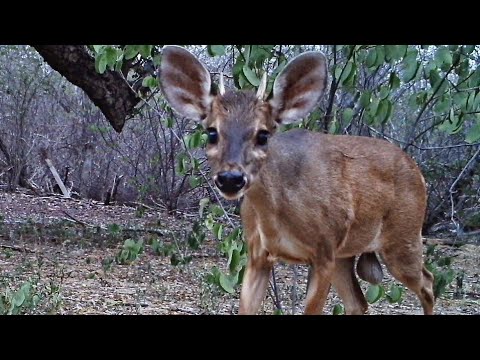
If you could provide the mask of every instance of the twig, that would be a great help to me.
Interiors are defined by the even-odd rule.
[[[136,206],[138,207],[142,207],[152,211],[156,210],[152,207],[147,205],[140,202],[131,201],[133,202],[129,202],[129,206],[131,204]]]
[[[0,248],[4,248],[16,251],[23,252],[31,253],[35,253],[36,251],[30,249],[25,247],[16,246],[0,244]]]
[[[152,233],[163,236],[167,233],[164,231],[156,229],[140,228],[123,228],[122,226],[121,231],[126,232],[143,232]],[[65,211],[61,211],[66,215],[73,221],[82,225],[83,226],[93,228],[98,227],[97,225],[89,224],[77,219]],[[104,226],[98,226],[103,230],[108,230],[108,228]],[[64,220],[68,220],[70,219],[66,219]]]
[[[269,282],[271,290],[270,295],[271,295],[275,305],[276,309],[282,311],[282,308],[280,299],[278,291],[278,287],[276,282],[275,269],[276,268],[272,267],[272,271],[271,278],[272,276],[272,281]],[[273,296],[272,294],[273,291]]]
[[[425,238],[424,243],[429,244],[437,244],[448,245],[457,246],[470,244],[471,245],[480,245],[480,237],[475,237],[475,236],[471,239],[467,239],[465,235],[459,235],[458,237],[454,238],[447,238],[441,239],[443,238],[431,239],[426,239]],[[475,234],[468,233],[469,235],[467,236],[472,236]],[[463,238],[461,239],[458,238]]]
[[[151,233],[163,236],[166,235],[167,231],[158,230],[158,229],[132,228],[121,228],[122,231],[127,232],[144,232]],[[107,230],[105,227],[102,227],[102,229]]]
[[[228,75],[224,73],[223,74],[224,77],[233,79],[234,77],[232,75]],[[220,75],[222,73],[220,72],[210,72],[210,74],[216,75]]]
[[[194,315],[198,315],[198,313],[194,311],[188,309],[184,309],[177,307],[176,308],[172,307],[168,310],[173,311],[181,312]]]
[[[464,144],[448,145],[442,146],[426,147],[422,147],[415,145],[415,144],[400,140],[388,135],[382,133],[370,126],[366,126],[370,129],[369,130],[383,137],[394,141],[402,144],[411,146],[419,150],[440,150],[452,148],[464,147],[475,146],[480,145],[480,143],[474,143],[470,144],[466,143]]]
[[[64,210],[62,210],[63,213],[72,220],[77,223],[80,224],[85,227],[93,227],[93,225],[90,225],[82,221],[77,219],[71,215],[66,211]]]

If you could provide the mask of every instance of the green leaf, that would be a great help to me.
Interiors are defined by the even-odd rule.
[[[211,213],[215,216],[217,217],[225,215],[225,213],[221,206],[216,205],[212,205],[210,208]]]
[[[383,65],[385,61],[385,46],[381,45],[377,45],[376,50],[377,56],[375,65],[378,66]]]
[[[396,73],[394,72],[392,72],[389,79],[389,85],[391,90],[392,90],[396,89],[400,87],[400,80]]]
[[[387,62],[391,62],[393,60],[397,60],[397,45],[385,45],[385,58]]]
[[[384,294],[384,290],[382,286],[380,285],[370,285],[366,293],[366,300],[371,304],[375,303],[376,302],[381,299],[381,298]]]
[[[476,142],[480,140],[480,122],[478,119],[476,123],[468,131],[465,141],[468,143],[472,143]]]
[[[345,124],[349,124],[350,123],[352,119],[354,114],[354,110],[350,108],[347,108],[343,110],[343,122],[344,120]]]
[[[172,253],[172,255],[170,257],[170,261],[171,265],[176,266],[181,263],[181,259],[177,253]]]
[[[27,282],[23,284],[20,289],[25,295],[27,298],[30,293],[31,289],[31,283],[29,282]]]
[[[436,88],[436,87],[441,80],[438,70],[434,69],[433,69],[429,72],[428,76],[430,83],[430,84],[432,88]]]
[[[467,104],[468,96],[469,95],[468,92],[456,92],[453,96],[452,98],[454,103],[462,109],[465,109]]]
[[[450,113],[446,120],[441,124],[438,127],[440,130],[446,132],[451,135],[458,133],[461,130],[463,122],[463,118],[460,113],[458,117],[454,112],[453,108],[451,108]]]
[[[377,57],[377,53],[375,49],[370,49],[372,50],[369,50],[367,57],[365,61],[365,65],[369,68],[371,68],[375,66]]]
[[[15,294],[13,298],[13,303],[15,307],[19,307],[23,304],[25,300],[25,295],[24,293],[20,288]]]
[[[240,251],[236,249],[232,251],[232,254],[230,259],[229,268],[230,272],[233,273],[238,272],[240,269],[238,267],[240,263],[241,258]]]
[[[102,52],[105,47],[105,45],[92,45],[93,49],[94,49],[95,53],[100,54],[98,53]]]
[[[387,122],[392,112],[392,104],[390,100],[388,99],[382,99],[379,103],[378,108],[376,114],[376,123],[385,124],[383,123]]]
[[[98,54],[95,60],[95,67],[97,72],[101,74],[102,74],[105,72],[107,65],[107,59],[105,55],[105,53]]]
[[[475,49],[476,45],[466,45],[465,48],[465,53],[467,54],[471,54]]]
[[[224,55],[226,50],[224,45],[209,45],[207,48],[207,50],[208,54],[212,57],[216,56],[220,56]]]
[[[194,188],[198,187],[201,183],[201,179],[198,177],[194,176],[190,176],[189,179],[189,184],[191,188]]]
[[[136,45],[126,45],[124,49],[124,56],[126,60],[129,60],[133,58],[138,55],[138,46]]]
[[[340,83],[343,84],[348,81],[348,80],[351,76],[354,69],[354,65],[352,61],[348,61],[345,66],[342,74],[340,79]]]
[[[335,304],[334,308],[333,309],[333,315],[341,315],[345,314],[345,312],[344,307],[340,304]]]
[[[430,60],[424,67],[425,72],[428,74],[430,73],[430,71],[438,69],[436,62],[434,60]]]
[[[188,148],[192,149],[200,147],[202,144],[202,139],[203,131],[199,130],[198,130],[189,137],[187,142]]]
[[[239,75],[243,73],[243,68],[245,64],[245,63],[241,56],[239,56],[236,61],[232,69],[232,75],[233,73],[234,77],[238,77]]]
[[[138,50],[141,55],[143,58],[147,59],[151,56],[152,48],[153,50],[153,45],[138,45]]]
[[[367,110],[372,116],[375,116],[377,113],[378,108],[379,104],[379,99],[374,97],[372,98]]]
[[[159,84],[157,79],[152,76],[148,76],[143,79],[142,84],[143,87],[147,87],[153,90],[157,88]]]
[[[401,79],[404,83],[406,83],[414,79],[416,75],[419,68],[420,63],[417,60],[418,51],[416,49],[412,49],[412,50],[407,51],[407,55],[404,58],[402,62],[402,66]]]
[[[405,56],[408,49],[408,46],[406,45],[398,45],[397,47],[397,51],[399,58],[400,59],[404,57]]]
[[[434,58],[436,62],[439,67],[445,64],[445,65],[450,66],[452,65],[452,55],[450,51],[445,47],[439,47],[435,52]]]
[[[480,92],[478,92],[475,96],[475,98],[472,105],[473,111],[477,111],[479,109],[480,105]]]
[[[387,300],[391,303],[399,303],[402,298],[403,289],[401,287],[394,284],[392,284],[390,288],[390,290],[386,297],[387,297]]]
[[[235,291],[233,286],[236,284],[232,284],[232,282],[228,275],[223,274],[225,273],[220,273],[219,278],[219,283],[222,289],[228,293],[233,294]]]
[[[370,104],[371,96],[371,91],[364,91],[360,97],[359,102],[359,104],[364,108],[365,108]]]
[[[111,47],[107,47],[105,50],[104,55],[106,59],[107,64],[111,69],[114,66],[117,60],[117,51],[115,48]]]
[[[452,258],[449,256],[448,256],[440,258],[437,262],[438,266],[443,267],[452,265],[451,264]]]
[[[388,87],[386,86],[382,86],[380,89],[380,91],[378,97],[382,100],[388,97],[390,93],[390,91]]]
[[[250,84],[256,87],[258,87],[260,83],[260,81],[253,70],[246,64],[243,67],[243,73]]]
[[[263,63],[266,59],[271,57],[271,51],[273,47],[269,45],[252,45],[251,48],[249,63],[253,65],[256,65],[256,67],[261,68],[263,64]]]
[[[468,112],[472,112],[476,109],[473,108],[475,101],[475,93],[473,92],[469,92],[467,98],[466,104],[465,106],[465,110]]]
[[[449,95],[445,95],[438,101],[437,101],[433,108],[434,114],[438,115],[446,113],[450,109],[451,105],[451,98]]]
[[[222,239],[223,229],[223,225],[220,223],[216,223],[213,228],[213,232],[215,236],[218,240],[220,240]]]

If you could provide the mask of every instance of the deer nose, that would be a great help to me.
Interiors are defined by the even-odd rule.
[[[225,171],[218,173],[215,182],[217,186],[222,192],[227,193],[236,193],[242,189],[245,185],[245,181],[243,173],[236,171]]]

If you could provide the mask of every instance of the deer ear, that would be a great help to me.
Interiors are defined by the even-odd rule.
[[[307,115],[311,112],[320,99],[326,88],[328,76],[327,71],[327,63],[325,55],[320,52],[305,52],[292,60],[281,72],[277,77],[274,83],[273,90],[273,96],[270,102],[276,116],[277,121],[283,124],[288,124],[300,119]]]
[[[160,67],[160,81],[162,90],[167,100],[174,110],[183,116],[196,120],[203,120],[208,114],[213,97],[211,94],[211,81],[210,74],[198,59],[191,53],[182,47],[176,46],[165,46],[162,51],[162,59]]]

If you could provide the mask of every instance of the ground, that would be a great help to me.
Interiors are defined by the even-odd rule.
[[[226,294],[204,279],[214,266],[224,269],[227,262],[217,249],[218,242],[210,235],[196,252],[178,246],[193,257],[188,264],[172,266],[170,257],[159,255],[150,244],[155,239],[160,243],[167,242],[168,233],[186,234],[197,214],[183,214],[167,215],[158,210],[143,207],[105,206],[101,203],[87,200],[65,199],[58,196],[39,197],[24,192],[8,193],[0,192],[0,299],[16,299],[19,313],[82,314],[236,314],[238,310],[238,294]],[[439,255],[451,257],[456,277],[436,303],[435,314],[480,314],[480,252],[477,246],[471,245],[454,246],[438,245],[435,250]],[[280,264],[275,267],[275,277],[283,311],[287,314],[302,312],[306,286],[307,267]],[[401,303],[390,304],[385,298],[369,306],[369,314],[422,314],[420,304],[412,293],[407,290]],[[127,264],[120,264],[113,259],[121,253],[125,238],[141,239],[145,240],[144,252]],[[332,290],[324,314],[331,314],[334,305],[341,302]],[[261,314],[273,314],[273,302],[268,294],[261,309]],[[32,284],[25,299],[18,295],[19,288],[27,282]],[[385,270],[384,286],[388,289],[393,280]],[[36,304],[28,303],[28,296],[33,299],[32,295],[37,295]],[[426,243],[433,243],[435,239],[426,239]],[[362,282],[362,287],[365,291],[368,285]]]

